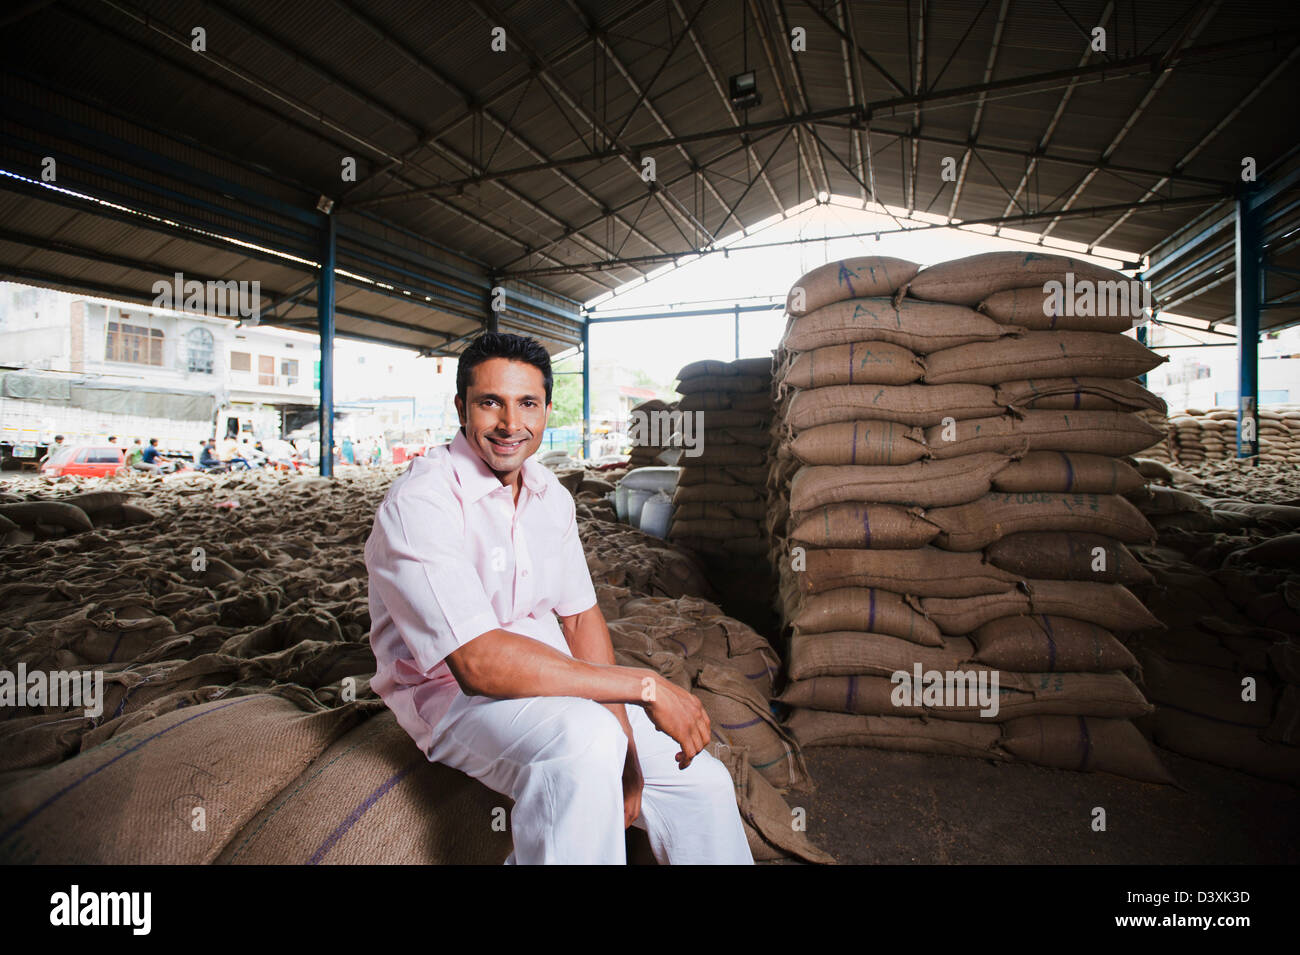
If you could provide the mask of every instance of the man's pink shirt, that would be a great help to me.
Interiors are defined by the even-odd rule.
[[[556,616],[569,616],[591,608],[597,601],[577,529],[574,500],[549,469],[529,457],[522,466],[519,504],[469,443],[462,430],[453,441],[416,458],[394,482],[379,507],[364,552],[369,575],[370,641],[378,666],[371,685],[427,756],[433,746],[435,729],[461,691],[445,661],[447,655],[481,634],[498,628],[531,637],[571,655]]]

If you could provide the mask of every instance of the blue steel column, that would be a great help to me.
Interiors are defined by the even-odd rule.
[[[1129,303],[1135,309],[1140,310],[1145,302],[1147,291],[1146,273],[1140,270],[1136,275],[1140,290],[1139,299],[1137,304]],[[1145,347],[1148,342],[1148,325],[1145,321],[1136,327],[1136,340]],[[1145,388],[1148,383],[1148,375],[1144,372],[1138,379],[1141,386]]]
[[[333,215],[326,214],[323,240],[322,265],[318,281],[318,321],[321,361],[319,415],[320,456],[319,467],[322,476],[333,476],[333,381],[336,244],[336,224]]]
[[[590,448],[590,369],[589,352],[590,342],[589,337],[590,323],[584,315],[581,333],[582,351],[583,410],[582,433],[582,448],[584,461],[589,458]]]
[[[1244,458],[1258,455],[1258,349],[1260,306],[1260,237],[1256,214],[1252,206],[1252,194],[1246,191],[1237,199],[1235,247],[1238,383],[1237,458]]]
[[[733,313],[734,329],[734,357],[737,361],[740,357],[740,308],[737,302]]]

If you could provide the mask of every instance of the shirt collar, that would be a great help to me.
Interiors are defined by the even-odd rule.
[[[449,446],[453,467],[467,500],[473,502],[499,488],[504,487],[499,478],[479,455],[470,443],[462,426]],[[548,486],[546,479],[546,468],[533,457],[528,457],[521,468],[522,483],[532,494],[542,495]]]

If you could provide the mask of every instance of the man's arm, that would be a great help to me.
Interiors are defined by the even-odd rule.
[[[650,670],[615,665],[607,629],[604,638],[609,650],[609,664],[597,663],[570,657],[540,641],[498,628],[479,635],[445,657],[446,662],[463,693],[498,698],[520,698],[534,696],[574,696],[605,704],[635,703],[643,706],[654,725],[683,746],[677,760],[683,769],[706,747],[711,733],[708,718],[699,699]],[[625,711],[620,722],[626,724]]]

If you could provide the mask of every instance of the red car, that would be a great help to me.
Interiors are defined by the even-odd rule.
[[[56,449],[47,461],[41,465],[40,472],[43,476],[55,477],[69,475],[91,477],[107,477],[126,474],[127,470],[124,464],[125,449],[112,445],[75,445]]]

